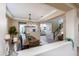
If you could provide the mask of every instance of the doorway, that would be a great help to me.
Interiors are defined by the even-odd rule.
[[[22,50],[24,46],[23,47],[24,44],[25,39],[26,41],[26,26],[25,28],[26,24],[25,22],[19,22],[19,39],[20,43],[18,47],[18,50]]]

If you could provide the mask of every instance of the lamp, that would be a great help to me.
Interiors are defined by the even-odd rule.
[[[18,38],[16,37],[15,38],[14,36],[13,41],[15,44],[18,40]]]
[[[63,31],[60,33],[63,34]]]
[[[10,34],[6,34],[5,37],[5,41],[11,40],[10,39]]]
[[[14,45],[12,44],[10,38],[11,40],[10,35],[11,34],[6,34],[5,36],[6,48],[5,46],[6,51],[5,55],[10,56],[11,54],[12,56],[14,52],[14,55],[17,55],[17,44],[18,38],[16,37],[13,38]]]
[[[5,49],[6,51],[5,55],[10,55],[10,45],[9,47],[10,39],[10,34],[6,34],[4,40],[5,38],[6,45]]]

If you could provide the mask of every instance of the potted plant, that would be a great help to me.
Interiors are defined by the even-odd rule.
[[[74,42],[71,38],[67,38],[64,40],[72,42],[72,45],[74,49]]]
[[[15,26],[13,26],[9,28],[9,33],[11,37],[12,43],[13,41],[13,39],[15,35],[17,35],[18,32],[17,31]]]

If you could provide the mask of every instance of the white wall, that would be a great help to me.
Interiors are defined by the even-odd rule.
[[[77,35],[78,34],[77,31],[78,31],[77,24],[77,14],[76,9],[71,9],[73,10],[68,11],[65,16],[66,16],[66,24],[65,22],[66,26],[66,38],[71,38],[74,42],[74,54],[77,55],[77,38],[78,40]]]
[[[5,15],[6,11],[6,4],[0,3],[0,55],[4,55],[5,42],[4,39],[5,33],[7,33],[7,24],[6,15],[5,17],[6,13]]]

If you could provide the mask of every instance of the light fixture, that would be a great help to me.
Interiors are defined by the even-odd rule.
[[[31,20],[31,13],[29,13],[29,20]]]

